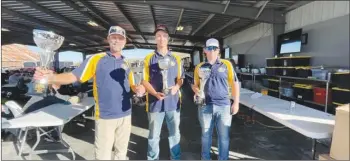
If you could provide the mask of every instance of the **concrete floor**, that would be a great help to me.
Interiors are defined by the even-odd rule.
[[[245,107],[241,107],[240,115],[233,118],[231,129],[230,152],[230,159],[247,159],[251,160],[255,159],[274,160],[278,159],[287,160],[300,160],[311,159],[311,140],[298,133],[279,124],[274,121],[259,114],[255,113],[255,123],[253,123],[246,118],[251,115],[251,111]],[[185,86],[182,92],[184,96],[181,114],[181,137],[182,159],[200,159],[200,150],[201,146],[200,141],[200,128],[197,117],[197,110],[192,101],[193,96],[189,87]],[[94,159],[93,154],[94,128],[94,121],[87,121],[84,126],[79,123],[73,122],[67,125],[64,130],[64,138],[76,153],[76,160],[90,160]],[[134,107],[132,123],[133,125],[128,154],[130,160],[139,160],[146,159],[148,129],[147,116],[144,111],[144,107]],[[19,157],[16,153],[11,137],[9,135],[2,143],[1,149],[2,153],[1,159],[6,160],[29,159],[29,156]],[[160,144],[160,160],[166,160],[170,158],[167,136],[167,129],[164,122],[163,126]],[[63,153],[61,154],[51,154],[33,155],[32,160],[68,160],[72,159],[71,153]],[[217,145],[216,132],[214,131],[212,154],[212,159],[216,159],[217,155]],[[329,153],[329,147],[318,143],[317,148],[317,153]],[[54,145],[45,145],[45,140],[37,147],[41,149],[46,147],[51,149],[58,148]],[[29,146],[33,145],[33,141],[28,141]],[[260,124],[261,123],[265,125],[274,126],[269,128]],[[29,151],[29,147],[25,148]]]

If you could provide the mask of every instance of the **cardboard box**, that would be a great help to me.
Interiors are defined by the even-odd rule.
[[[334,158],[336,160],[350,160],[349,153],[349,115],[350,103],[346,105],[340,106],[336,108],[335,124],[334,129],[330,153],[330,157]]]
[[[336,160],[332,158],[331,158],[329,154],[320,154],[318,160]]]

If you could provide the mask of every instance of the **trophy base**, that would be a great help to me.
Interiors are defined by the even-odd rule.
[[[36,96],[43,97],[47,96],[48,84],[43,84],[38,81],[35,81],[31,83],[27,86],[29,86],[28,91],[26,94],[28,96]]]

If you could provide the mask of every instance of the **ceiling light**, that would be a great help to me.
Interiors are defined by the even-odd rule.
[[[178,31],[182,31],[184,27],[183,26],[179,26],[175,29]]]
[[[73,43],[69,43],[70,46],[75,46],[77,45]]]
[[[87,22],[88,25],[95,27],[100,26],[95,22],[90,20],[90,21]]]
[[[7,31],[5,32],[11,31],[9,29],[5,28],[1,28],[1,31]]]

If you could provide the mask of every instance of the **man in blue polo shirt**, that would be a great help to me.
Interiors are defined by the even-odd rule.
[[[210,69],[209,78],[204,86],[205,100],[205,105],[198,108],[198,116],[200,124],[202,128],[202,147],[201,158],[204,160],[211,160],[210,156],[210,152],[212,141],[212,134],[214,125],[216,125],[218,137],[219,160],[227,160],[229,155],[229,134],[232,116],[238,112],[239,108],[239,86],[237,82],[237,78],[232,65],[228,60],[222,59],[219,58],[220,49],[218,40],[212,38],[206,41],[206,47],[204,51],[208,60],[197,65],[194,72],[194,84],[192,88],[195,94],[199,95],[200,78],[199,73],[203,68]],[[232,106],[230,100],[232,95],[234,101]]]
[[[70,84],[77,81],[85,82],[93,78],[93,90],[95,102],[95,118],[96,122],[95,131],[95,157],[99,160],[111,160],[112,147],[114,147],[115,151],[114,159],[121,160],[126,160],[127,151],[131,130],[131,96],[132,96],[130,88],[137,93],[141,93],[145,89],[141,86],[135,87],[133,73],[122,55],[122,50],[126,43],[126,35],[125,30],[118,26],[112,26],[109,30],[107,39],[110,46],[110,51],[96,54],[85,60],[80,66],[69,73],[57,74],[50,74],[46,70],[37,69],[33,79],[39,80],[46,77],[48,80],[49,84],[59,84],[61,85]]]
[[[157,45],[157,49],[153,52],[145,57],[144,64],[143,79],[144,79],[142,83],[148,92],[146,96],[146,111],[148,112],[149,126],[149,130],[147,160],[155,160],[159,159],[159,148],[160,134],[164,118],[165,118],[169,132],[169,142],[171,159],[180,159],[181,152],[180,151],[180,132],[179,128],[180,122],[180,100],[181,94],[179,90],[183,82],[184,75],[183,74],[183,69],[181,63],[181,58],[169,51],[168,48],[169,33],[167,27],[163,25],[158,25],[155,31],[155,38]],[[162,73],[158,62],[163,59],[167,59],[170,60],[167,75],[162,75]],[[170,88],[169,94],[163,93],[163,83],[167,83]],[[167,77],[167,82],[163,82],[163,76]]]

